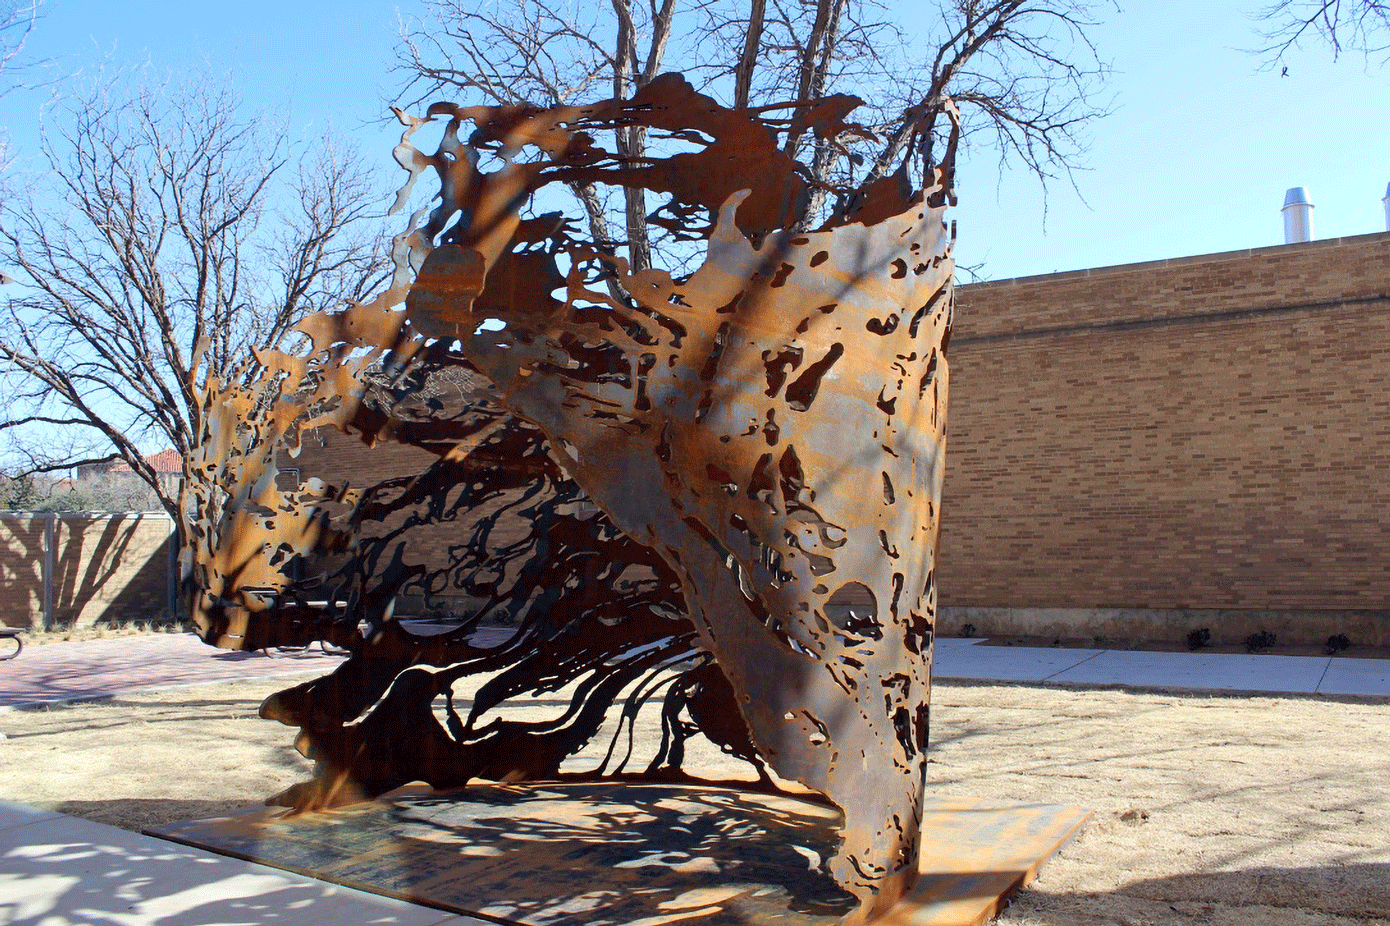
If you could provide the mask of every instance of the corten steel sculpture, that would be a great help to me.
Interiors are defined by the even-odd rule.
[[[951,154],[914,190],[905,169],[859,188],[812,189],[807,172],[778,147],[789,132],[814,132],[824,157],[836,153],[856,100],[844,96],[756,111],[727,110],[668,74],[630,98],[551,110],[433,105],[426,121],[410,118],[396,157],[412,174],[398,206],[421,175],[434,173],[441,191],[397,241],[395,285],[377,301],[304,321],[300,350],[258,354],[258,378],[205,391],[207,430],[190,460],[188,561],[193,614],[209,643],[250,649],[322,639],[352,651],[338,671],[269,698],[262,714],[302,728],[298,747],[319,763],[317,777],[278,798],[303,809],[370,796],[417,779],[445,788],[480,778],[515,781],[597,776],[683,781],[686,746],[697,733],[755,766],[761,788],[799,781],[844,811],[843,844],[830,872],[861,901],[856,921],[888,908],[915,879],[927,732],[935,595],[933,569],[943,464],[953,261],[946,223]],[[608,242],[586,239],[576,218],[546,209],[548,188],[564,184],[582,191],[640,189],[667,199],[648,219],[694,266],[687,274],[630,267]],[[415,446],[431,453],[426,469],[362,486],[309,476],[291,486],[279,472],[314,427]],[[399,595],[449,592],[485,601],[447,634],[418,637],[391,616]],[[543,724],[483,716],[499,704],[565,688],[570,707]],[[627,768],[625,731],[649,700],[661,725],[661,748],[643,769]],[[443,523],[456,539],[444,561],[412,561],[411,531]],[[611,712],[620,728],[599,764],[574,772],[561,764],[590,741]],[[479,622],[504,614],[519,627],[510,642],[486,648],[473,637]],[[599,143],[615,131],[645,131],[651,143],[643,157],[623,157]],[[465,716],[454,705],[453,683],[475,672],[488,674]],[[447,124],[437,152],[425,155],[409,142],[427,120]],[[523,539],[496,543],[499,524],[520,517],[532,526]]]

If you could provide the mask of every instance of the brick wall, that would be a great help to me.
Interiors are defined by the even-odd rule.
[[[10,626],[44,627],[45,579],[51,578],[52,623],[58,626],[77,626],[162,616],[168,609],[170,519],[163,514],[75,515],[14,512],[0,514],[0,621]],[[47,576],[46,523],[52,518],[52,575]]]
[[[0,516],[0,622],[8,626],[29,627],[42,626],[44,598],[43,581],[45,532],[43,515],[12,514]]]
[[[320,428],[303,439],[298,457],[281,459],[278,464],[283,470],[293,467],[300,481],[316,477],[335,485],[360,489],[376,485],[389,479],[419,475],[439,459],[430,452],[404,444],[383,441],[370,448],[356,436],[346,435],[332,428]],[[468,541],[477,518],[461,512],[455,520],[417,525],[401,535],[403,561],[410,563],[441,564],[447,562],[450,548]],[[516,518],[500,520],[492,535],[498,544],[508,544],[520,539],[530,530],[530,525]],[[428,602],[431,608],[464,612],[470,610],[468,598],[445,591]],[[376,537],[397,529],[408,515],[401,511],[381,523],[368,524],[362,532],[365,537]],[[396,611],[400,614],[419,614],[426,603],[413,587],[411,592],[399,598]],[[322,573],[342,562],[342,558],[323,558],[310,569]],[[490,507],[475,513],[481,515],[494,510]]]
[[[1390,607],[1390,324],[1390,233],[959,287],[951,360],[951,404],[939,577],[943,605],[956,608],[1109,609],[1248,609],[1281,612],[1354,612],[1384,630]]]

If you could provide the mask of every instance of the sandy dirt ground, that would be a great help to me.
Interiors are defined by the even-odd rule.
[[[1073,803],[1095,811],[1083,834],[1051,861],[997,922],[1006,926],[1177,925],[1390,926],[1390,703],[1242,696],[1203,696],[1026,687],[937,684],[934,692],[931,779],[937,793],[1012,802]],[[249,805],[307,776],[310,765],[291,748],[293,730],[256,718],[259,700],[286,685],[283,679],[138,694],[109,701],[0,714],[0,796],[132,829],[166,821],[208,816]]]

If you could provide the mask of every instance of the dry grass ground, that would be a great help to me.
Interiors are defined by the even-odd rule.
[[[1096,811],[1081,837],[1051,861],[999,921],[1008,926],[1090,926],[1094,924],[1330,926],[1388,926],[1390,910],[1390,704],[1294,698],[1203,696],[943,684],[935,689],[931,778],[938,792],[1013,802],[1073,803]],[[129,696],[110,701],[0,714],[0,795],[131,829],[248,806],[306,776],[309,765],[291,749],[292,730],[256,718],[258,701],[287,683],[280,680],[236,683]]]
[[[187,632],[193,628],[183,622],[152,618],[147,620],[131,620],[81,625],[63,625],[50,630],[26,628],[23,635],[26,646],[39,646],[56,643],[79,642],[101,639]]]

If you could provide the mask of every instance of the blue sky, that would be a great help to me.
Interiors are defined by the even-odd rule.
[[[1117,70],[1110,86],[1116,111],[1094,125],[1084,169],[1075,174],[1080,196],[1063,181],[1052,185],[1045,202],[1035,180],[1019,170],[1001,172],[993,151],[972,150],[960,171],[957,257],[990,279],[1270,245],[1283,241],[1279,210],[1287,187],[1306,185],[1315,204],[1316,238],[1384,231],[1383,197],[1390,178],[1390,67],[1349,54],[1335,63],[1326,48],[1314,47],[1289,57],[1287,78],[1244,50],[1259,43],[1248,13],[1260,0],[1191,2],[1146,0],[1128,3],[1092,33],[1101,52]],[[248,103],[289,106],[291,129],[315,135],[326,123],[357,138],[366,153],[379,152],[381,175],[394,184],[397,174],[389,152],[397,132],[382,121],[384,95],[397,83],[389,72],[398,14],[416,11],[417,4],[351,0],[243,0],[234,4],[192,4],[182,0],[46,0],[29,49],[66,70],[92,68],[103,59],[178,69],[204,58],[233,69]],[[44,94],[20,92],[0,101],[0,116],[21,158],[34,152],[33,124]]]
[[[1059,185],[1050,190],[1045,221],[1037,184],[1016,173],[1001,175],[988,155],[975,156],[961,172],[958,253],[962,263],[984,260],[986,277],[1005,277],[1282,244],[1281,208],[1287,187],[1306,186],[1314,205],[1315,237],[1332,238],[1386,230],[1382,200],[1390,179],[1390,67],[1349,54],[1334,62],[1327,48],[1315,46],[1287,58],[1288,74],[1259,68],[1259,59],[1245,51],[1260,42],[1247,12],[1258,3],[1133,1],[1093,34],[1116,70],[1113,113],[1095,124],[1086,168],[1075,176],[1082,197]]]

